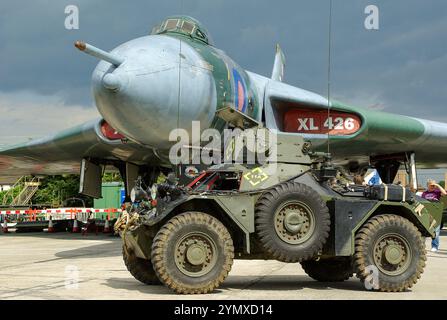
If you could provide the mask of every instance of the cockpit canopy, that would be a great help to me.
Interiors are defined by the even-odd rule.
[[[173,16],[167,18],[161,23],[153,28],[150,35],[172,33],[182,34],[188,36],[192,37],[192,38],[205,43],[209,45],[214,45],[207,30],[200,22],[188,16]]]

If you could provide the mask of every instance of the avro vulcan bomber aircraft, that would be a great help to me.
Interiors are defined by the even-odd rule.
[[[447,147],[447,124],[350,106],[284,83],[283,78],[285,63],[281,49],[277,46],[272,75],[268,78],[245,70],[214,45],[206,28],[199,21],[187,16],[173,16],[166,19],[152,30],[150,35],[131,40],[107,53],[84,42],[76,42],[75,46],[80,50],[100,60],[92,75],[92,87],[96,105],[102,117],[50,136],[0,150],[0,182],[12,181],[21,175],[81,173],[81,187],[86,195],[99,196],[102,168],[112,166],[118,169],[127,183],[127,190],[142,172],[153,174],[172,168],[168,158],[169,151],[174,142],[169,140],[169,134],[173,129],[183,128],[191,132],[191,121],[200,121],[201,129],[214,128],[221,130],[231,124],[231,120],[222,116],[222,110],[234,110],[254,123],[294,135],[301,135],[311,142],[313,151],[325,151],[329,136],[333,163],[352,172],[372,165],[377,168],[384,182],[392,182],[399,165],[409,159],[427,166],[444,166]]]

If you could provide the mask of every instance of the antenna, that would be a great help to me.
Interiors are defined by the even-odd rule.
[[[328,126],[327,139],[327,152],[330,153],[330,132],[332,125],[332,121],[329,121],[330,117],[330,110],[331,104],[330,100],[331,90],[331,56],[332,34],[332,0],[329,0],[329,12],[328,35],[328,59],[327,82],[327,99],[328,103],[327,108],[327,122]]]
[[[179,41],[179,52],[178,57],[179,61],[178,65],[179,69],[178,74],[178,97],[177,116],[177,129],[179,129],[180,125],[180,113],[181,93],[181,79],[182,59],[182,41],[181,37],[178,37]],[[179,178],[180,168],[181,168],[180,163],[177,163],[177,167],[175,171],[176,178]],[[180,13],[182,16],[183,12],[183,0],[179,0],[180,2]]]
[[[180,114],[181,86],[181,73],[182,57],[181,59],[182,53],[182,40],[180,36],[179,38],[179,56],[178,54],[179,64],[178,83],[178,101],[177,120],[177,130],[179,127],[180,118]],[[183,12],[183,0],[179,0],[180,2],[180,13],[182,16]]]

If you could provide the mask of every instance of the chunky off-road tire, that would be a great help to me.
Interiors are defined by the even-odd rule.
[[[414,224],[401,216],[385,214],[373,217],[358,231],[355,240],[354,268],[358,277],[363,283],[367,282],[368,288],[375,289],[386,292],[398,292],[406,290],[414,285],[418,280],[423,272],[425,265],[426,257],[424,240],[421,234]],[[373,275],[375,270],[378,274],[378,277]]]
[[[302,267],[309,276],[315,280],[322,282],[341,282],[349,279],[353,274],[353,268],[351,258],[328,258],[330,259],[310,260],[301,262]]]
[[[160,284],[160,282],[154,271],[153,266],[150,260],[143,259],[138,257],[132,252],[128,250],[123,245],[122,253],[124,262],[128,270],[132,275],[136,279],[141,282],[148,285],[156,285]]]
[[[224,281],[232,267],[234,255],[233,241],[230,234],[224,225],[217,219],[207,214],[198,212],[187,212],[174,217],[165,224],[158,232],[154,239],[152,247],[152,259],[157,276],[165,285],[177,293],[184,294],[202,294],[211,292]]]
[[[298,262],[311,259],[321,250],[329,235],[330,223],[330,218],[329,211],[326,204],[315,190],[308,186],[300,183],[286,182],[266,191],[259,199],[256,204],[255,213],[256,232],[265,250],[275,259],[285,262]]]

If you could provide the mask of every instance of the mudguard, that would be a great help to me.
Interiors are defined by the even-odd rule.
[[[345,198],[331,199],[327,202],[331,213],[331,229],[329,238],[323,249],[323,255],[334,256],[351,256],[354,252],[354,242],[356,233],[372,216],[389,213],[400,215],[411,221],[425,237],[434,237],[436,227],[440,224],[442,215],[443,203],[438,203],[430,202],[421,198],[414,202],[410,203],[388,201],[349,199]]]

